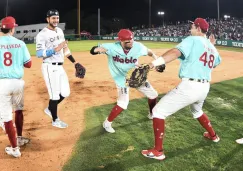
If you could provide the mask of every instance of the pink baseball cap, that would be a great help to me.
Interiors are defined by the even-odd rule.
[[[209,28],[209,24],[208,23],[205,19],[201,18],[196,18],[194,22],[191,22],[202,29],[200,30],[206,31],[207,32]]]
[[[3,18],[1,22],[1,28],[6,29],[11,29],[18,26],[16,23],[16,21],[13,17],[9,16],[4,18]]]

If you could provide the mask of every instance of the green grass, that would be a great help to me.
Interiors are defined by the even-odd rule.
[[[69,48],[70,48],[72,52],[76,52],[89,51],[91,48],[99,43],[114,42],[114,40],[110,41],[106,41],[88,40],[89,41],[85,40],[81,41],[69,41]],[[142,43],[149,48],[154,49],[159,49],[166,48],[166,49],[175,47],[178,44],[174,43],[159,42],[149,41],[143,41]],[[236,51],[243,52],[243,50],[242,48],[224,47],[217,47],[218,49],[225,50]],[[31,55],[36,55],[35,44],[28,44],[27,46],[29,50]]]
[[[242,170],[243,146],[236,144],[235,139],[243,136],[243,106],[243,78],[233,79],[212,85],[211,90],[204,106],[204,110],[208,115],[214,127],[221,139],[220,143],[214,143],[203,138],[202,134],[204,130],[200,125],[197,120],[193,119],[188,108],[183,109],[170,117],[166,120],[166,135],[164,144],[165,152],[167,159],[163,161],[159,161],[143,157],[140,153],[141,149],[146,149],[153,146],[153,137],[152,122],[146,118],[148,109],[147,106],[147,100],[144,98],[130,101],[129,108],[125,111],[113,122],[113,126],[117,133],[112,134],[106,133],[102,127],[102,123],[109,113],[114,104],[107,105],[91,108],[85,112],[86,127],[84,131],[81,135],[75,147],[71,158],[62,169],[65,171],[94,171],[98,170],[107,171],[157,171],[161,170],[172,171],[207,171],[211,170],[218,171],[238,171]]]

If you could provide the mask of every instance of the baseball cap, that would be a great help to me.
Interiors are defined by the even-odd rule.
[[[201,18],[196,18],[194,22],[190,22],[194,24],[195,24],[195,25],[200,27],[201,29],[202,30],[207,32],[209,28],[209,24],[208,23],[205,19]]]
[[[11,29],[18,26],[16,23],[15,17],[14,19],[12,16],[10,16],[3,18],[1,21],[1,28],[4,29]]]
[[[47,12],[47,17],[55,16],[59,16],[59,12],[55,9],[52,9]]]
[[[125,40],[132,40],[133,38],[133,34],[130,30],[126,29],[121,29],[118,33],[118,38],[116,40],[124,41]]]

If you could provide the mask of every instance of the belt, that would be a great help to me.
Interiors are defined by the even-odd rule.
[[[57,62],[55,63],[49,63],[47,64],[58,65],[63,65],[63,63],[61,62]],[[44,61],[43,63],[45,63]]]
[[[209,81],[205,79],[200,79],[186,78],[182,78],[182,80],[195,81],[195,82],[208,83]]]

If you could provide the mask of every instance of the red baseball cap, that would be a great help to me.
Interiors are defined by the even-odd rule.
[[[16,21],[13,17],[9,16],[4,18],[3,18],[1,22],[1,28],[6,29],[11,29],[18,26],[16,23]]]
[[[208,23],[205,19],[201,18],[196,18],[194,22],[191,23],[194,23],[197,27],[198,25],[201,29],[202,30],[207,32],[209,28],[209,24]]]
[[[124,41],[125,40],[132,40],[133,38],[133,34],[130,30],[126,29],[121,29],[118,33],[118,38],[116,40]]]

